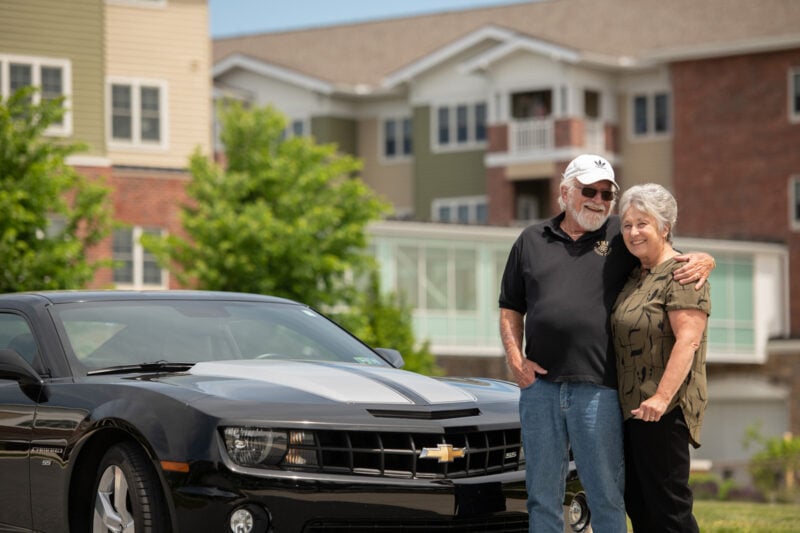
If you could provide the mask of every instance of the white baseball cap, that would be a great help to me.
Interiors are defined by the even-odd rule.
[[[600,156],[592,154],[582,154],[571,161],[567,167],[563,175],[564,179],[576,178],[582,185],[589,185],[601,181],[610,181],[615,189],[620,189],[615,180],[615,176],[613,168],[607,160]]]

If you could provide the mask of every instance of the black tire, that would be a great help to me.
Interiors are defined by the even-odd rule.
[[[100,462],[93,486],[93,507],[91,521],[93,533],[123,532],[148,533],[163,533],[168,531],[166,507],[161,487],[151,463],[141,449],[133,443],[123,442],[109,448]]]

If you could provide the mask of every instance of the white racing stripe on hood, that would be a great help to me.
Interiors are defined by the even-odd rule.
[[[413,404],[413,401],[392,387],[392,383],[409,390],[433,403],[444,403],[474,401],[473,396],[455,386],[414,373],[394,369],[352,364],[316,364],[312,362],[270,361],[254,361],[199,362],[189,372],[196,375],[255,380],[293,388],[343,403]],[[354,371],[348,371],[348,367],[352,367]]]

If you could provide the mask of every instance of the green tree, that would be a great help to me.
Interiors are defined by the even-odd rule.
[[[788,435],[781,437],[765,437],[761,434],[759,425],[755,425],[747,430],[744,442],[745,448],[754,443],[761,445],[761,450],[755,453],[750,459],[749,469],[756,487],[772,500],[797,500],[800,495],[800,437]]]
[[[182,207],[182,222],[186,237],[175,235],[143,239],[144,245],[185,284],[204,289],[263,293],[295,299],[316,307],[328,309],[338,305],[349,305],[354,301],[355,291],[349,279],[368,270],[372,260],[366,249],[366,226],[389,209],[361,180],[353,177],[361,162],[350,156],[337,154],[335,145],[319,145],[307,137],[284,138],[285,118],[271,107],[245,109],[235,102],[220,109],[223,142],[226,148],[227,166],[225,170],[197,152],[190,160],[192,179],[187,189],[192,204]]]
[[[392,348],[398,350],[404,357],[405,369],[428,375],[443,375],[443,369],[437,365],[435,357],[430,351],[428,340],[417,347],[413,333],[411,310],[395,292],[384,293],[381,289],[378,273],[374,270],[369,274],[367,287],[359,293],[359,298],[351,309],[334,317],[341,324],[370,346]]]
[[[66,157],[83,149],[79,144],[57,143],[44,137],[45,129],[63,118],[63,99],[45,100],[34,104],[35,89],[24,87],[0,102],[0,223],[0,256],[3,264],[0,273],[0,292],[80,288],[92,279],[97,269],[108,264],[103,261],[89,261],[87,251],[106,236],[111,228],[111,213],[107,199],[109,191],[103,184],[91,182],[66,163]]]

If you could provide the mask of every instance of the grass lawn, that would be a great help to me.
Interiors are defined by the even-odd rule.
[[[704,533],[770,533],[795,532],[800,531],[800,505],[794,504],[764,504],[745,502],[732,502],[696,500],[694,504],[694,513],[699,525],[700,531]]]

